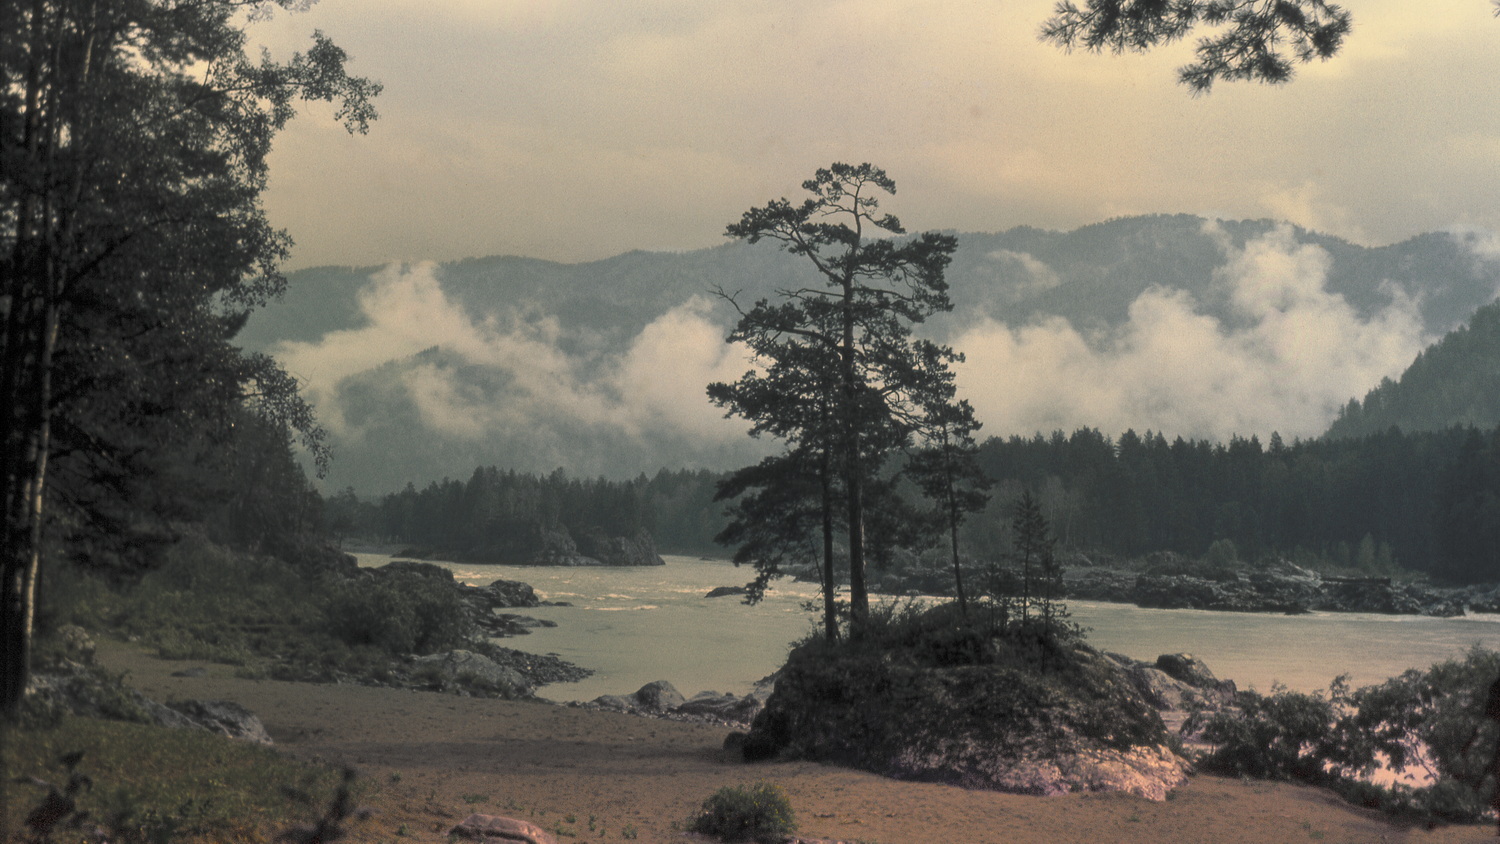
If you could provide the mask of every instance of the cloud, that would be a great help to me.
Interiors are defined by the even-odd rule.
[[[1394,290],[1392,304],[1367,319],[1326,286],[1329,256],[1318,246],[1298,244],[1284,227],[1227,254],[1227,261],[1213,281],[1227,290],[1237,318],[1223,322],[1204,314],[1189,293],[1151,287],[1131,304],[1127,322],[1102,334],[1085,336],[1062,318],[1047,318],[1015,330],[988,319],[955,338],[954,345],[968,356],[959,373],[960,390],[973,403],[988,435],[1021,435],[1090,426],[1114,435],[1129,429],[1220,440],[1238,435],[1318,436],[1342,404],[1386,376],[1397,375],[1427,343],[1416,302]]]
[[[358,298],[365,325],[327,334],[317,343],[289,342],[276,347],[275,354],[303,380],[304,390],[329,429],[347,442],[361,438],[366,417],[355,423],[346,415],[342,393],[355,377],[392,363],[382,388],[399,387],[425,429],[445,439],[470,443],[515,444],[518,454],[550,462],[599,467],[611,464],[609,456],[588,453],[591,448],[633,448],[656,461],[696,449],[728,447],[746,439],[744,423],[727,420],[706,398],[705,385],[714,380],[734,380],[750,366],[742,349],[724,343],[724,329],[710,321],[711,303],[698,296],[662,314],[632,338],[622,356],[564,348],[598,349],[598,344],[567,341],[585,339],[550,316],[513,312],[478,319],[444,294],[435,264],[391,265],[373,276]],[[625,455],[615,462],[635,462],[637,455]],[[436,355],[417,354],[436,345]]]

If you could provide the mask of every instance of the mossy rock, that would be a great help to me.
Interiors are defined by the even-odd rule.
[[[1167,731],[1158,713],[1141,695],[1118,664],[1076,639],[1037,640],[1035,633],[991,636],[930,616],[909,621],[905,630],[857,645],[808,642],[792,653],[771,697],[743,743],[745,759],[798,758],[842,764],[901,779],[929,781],[1017,793],[1046,794],[1083,790],[1125,790],[1158,800],[1183,779],[1187,764],[1166,749]]]

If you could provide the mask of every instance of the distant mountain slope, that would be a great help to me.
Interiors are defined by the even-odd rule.
[[[719,289],[746,302],[810,280],[801,262],[768,244],[728,243],[685,253],[632,252],[589,263],[569,264],[509,256],[381,267],[323,267],[294,273],[286,297],[254,315],[238,338],[248,348],[273,352],[300,378],[332,436],[336,463],[328,484],[374,493],[448,476],[466,478],[476,465],[621,477],[662,468],[730,468],[768,449],[706,402],[704,384],[738,377],[748,364],[722,341],[735,316]],[[1093,425],[1114,434],[1131,427],[1199,437],[1227,437],[1230,432],[1313,436],[1324,429],[1346,397],[1394,373],[1419,350],[1500,291],[1500,265],[1469,239],[1437,233],[1374,249],[1271,221],[1213,221],[1178,215],[1122,218],[1063,233],[1023,227],[1000,233],[959,234],[959,248],[948,274],[955,310],[932,320],[921,333],[970,353],[959,382],[994,436]]]
[[[1119,218],[1064,233],[1021,226],[1002,233],[958,233],[959,249],[948,272],[955,312],[935,319],[931,332],[945,339],[983,315],[1019,328],[1041,315],[1060,316],[1079,327],[1117,326],[1127,319],[1129,305],[1151,286],[1191,292],[1206,315],[1225,322],[1236,318],[1227,286],[1216,276],[1225,264],[1225,249],[1240,249],[1282,225],[1270,220],[1211,222],[1189,214]],[[798,261],[768,244],[727,243],[717,247],[678,253],[634,251],[595,262],[569,264],[512,256],[474,258],[438,265],[436,273],[445,292],[479,318],[514,309],[553,316],[561,323],[619,343],[677,304],[720,288],[753,301],[807,277]],[[1330,256],[1327,289],[1343,297],[1364,317],[1390,305],[1396,294],[1421,298],[1425,330],[1446,333],[1500,291],[1500,264],[1478,257],[1467,242],[1446,234],[1424,234],[1398,244],[1371,248],[1290,226],[1295,242],[1321,247]],[[266,350],[283,341],[311,341],[332,331],[356,329],[364,324],[357,297],[381,267],[319,267],[292,273],[287,295],[254,315],[238,339],[249,349]],[[728,324],[727,309],[716,305],[715,313]]]
[[[1394,426],[1406,431],[1438,430],[1458,425],[1470,425],[1488,429],[1500,424],[1500,301],[1477,309],[1466,327],[1462,325],[1422,352],[1396,381],[1386,378],[1361,401],[1352,398],[1326,433],[1330,437],[1351,437],[1382,432]]]

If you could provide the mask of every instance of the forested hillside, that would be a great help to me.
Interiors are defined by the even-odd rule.
[[[1500,424],[1500,303],[1492,303],[1477,310],[1469,321],[1418,355],[1397,381],[1386,379],[1366,394],[1363,402],[1352,398],[1328,430],[1329,437],[1359,436],[1396,427],[1408,431],[1431,431],[1454,425],[1472,425],[1484,428]]]
[[[1387,432],[1355,438],[1261,443],[1256,437],[1219,444],[1128,432],[1115,441],[1087,428],[1073,434],[990,440],[981,446],[980,460],[986,472],[1006,486],[1037,489],[1062,544],[1125,556],[1170,550],[1199,557],[1219,540],[1229,540],[1246,563],[1268,553],[1290,557],[1312,565],[1332,564],[1388,573],[1393,564],[1457,580],[1497,578],[1494,561],[1474,552],[1472,537],[1494,531],[1483,527],[1478,517],[1500,493],[1493,434],[1457,427],[1434,432]]]

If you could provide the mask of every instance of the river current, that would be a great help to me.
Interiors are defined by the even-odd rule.
[[[590,700],[603,694],[627,694],[654,680],[668,680],[687,696],[705,690],[743,694],[782,663],[790,645],[813,631],[819,617],[803,607],[819,597],[816,584],[778,581],[763,603],[746,607],[738,597],[705,598],[711,588],[748,583],[754,572],[720,561],[665,555],[667,565],[654,567],[532,567],[443,563],[463,582],[481,586],[499,578],[530,583],[544,600],[571,603],[512,611],[558,624],[499,642],[508,647],[541,654],[554,654],[596,672],[586,680],[543,687],[538,695],[560,702]],[[1240,687],[1268,691],[1277,683],[1301,692],[1322,689],[1337,675],[1346,674],[1357,687],[1459,655],[1475,644],[1500,650],[1500,614],[1446,619],[1368,614],[1316,613],[1294,616],[1185,610],[1157,610],[1102,602],[1070,601],[1071,619],[1086,628],[1093,646],[1147,661],[1167,652],[1190,652],[1204,660],[1220,678],[1233,678]],[[356,554],[363,566],[379,566],[392,559],[380,554]]]

